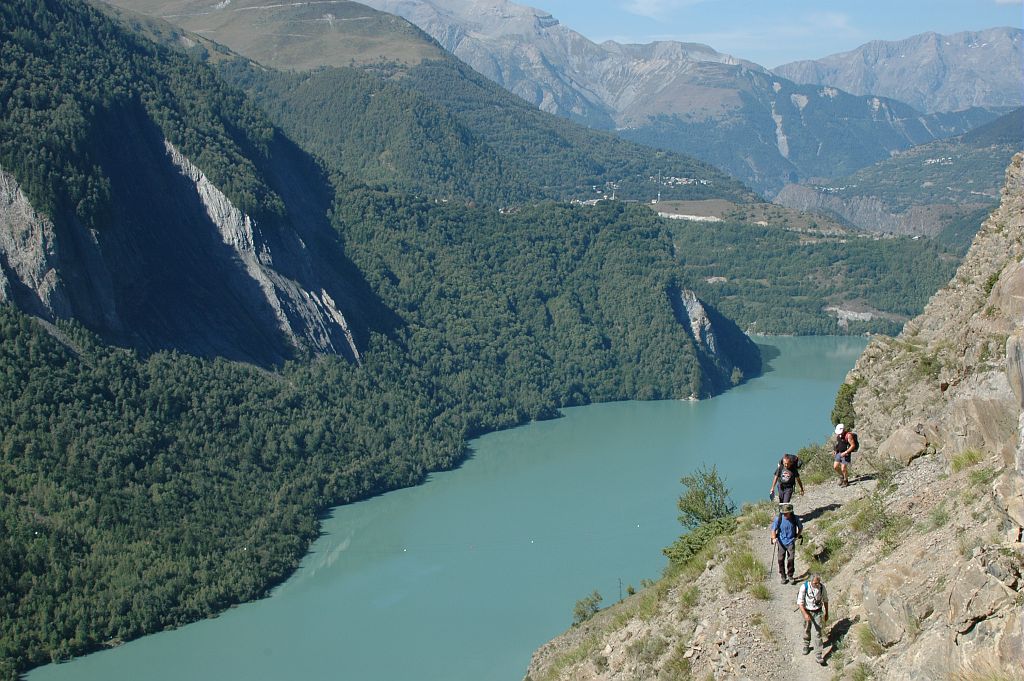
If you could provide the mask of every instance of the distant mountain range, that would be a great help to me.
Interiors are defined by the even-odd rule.
[[[1022,75],[1024,71],[1024,32],[1019,28],[1000,27],[981,31],[970,31],[945,35],[929,32],[897,41],[872,41],[851,51],[832,55],[820,59],[793,62],[773,69],[774,73],[797,82],[833,86],[858,95],[874,94],[901,100],[920,110],[928,112],[953,111],[979,106],[1021,106],[1024,102]]]
[[[479,72],[542,109],[596,127],[616,128],[623,137],[661,148],[690,154],[724,169],[762,193],[773,195],[788,183],[810,178],[844,175],[910,147],[969,130],[996,117],[996,111],[974,110],[956,117],[931,118],[903,103],[880,95],[856,96],[834,86],[800,85],[751,62],[718,52],[707,45],[661,42],[644,45],[624,45],[609,41],[598,45],[560,23],[547,12],[501,0],[469,2],[450,0],[368,0],[367,5],[406,17]]]

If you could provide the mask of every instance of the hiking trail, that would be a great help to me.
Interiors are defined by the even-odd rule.
[[[797,593],[803,582],[810,578],[798,541],[795,571],[796,584],[781,584],[777,565],[769,539],[770,533],[767,527],[761,532],[754,531],[749,534],[751,551],[773,571],[765,583],[771,594],[770,600],[756,602],[760,607],[758,611],[764,623],[764,631],[772,633],[778,652],[777,657],[762,668],[745,670],[750,679],[789,681],[794,678],[831,680],[833,673],[828,664],[833,641],[830,635],[833,627],[848,629],[848,621],[838,605],[835,590],[824,580],[830,596],[830,618],[823,630],[823,642],[826,666],[816,663],[814,651],[803,656],[803,617],[796,603]],[[852,475],[849,487],[839,487],[834,479],[808,488],[805,495],[794,494],[792,501],[796,514],[802,518],[806,536],[813,533],[815,524],[823,514],[869,494],[875,487],[874,480]]]

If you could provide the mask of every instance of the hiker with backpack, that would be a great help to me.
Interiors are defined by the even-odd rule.
[[[803,654],[808,655],[811,649],[812,635],[816,656],[816,660],[820,665],[825,666],[823,652],[822,633],[828,619],[829,605],[827,591],[819,575],[815,574],[802,584],[798,592],[796,602],[804,618]]]
[[[769,498],[773,499],[777,484],[780,504],[790,502],[796,486],[799,482],[801,496],[804,494],[804,487],[799,474],[799,458],[786,452],[781,459],[775,472],[771,485]]]
[[[855,433],[846,429],[843,423],[838,423],[835,428],[836,440],[834,448],[835,454],[834,469],[839,476],[839,486],[849,486],[848,467],[851,462],[852,453],[858,449],[858,439]]]
[[[792,504],[786,503],[780,505],[780,512],[771,525],[771,543],[776,545],[779,571],[782,584],[797,583],[794,578],[795,564],[795,548],[796,540],[802,538],[802,521],[794,514]]]

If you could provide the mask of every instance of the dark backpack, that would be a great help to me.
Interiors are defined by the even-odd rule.
[[[798,471],[802,464],[798,455],[794,454],[789,455],[793,462],[793,470]],[[778,468],[781,471],[784,466],[783,459],[779,459]]]
[[[837,454],[846,450],[848,444],[846,436],[849,435],[853,437],[853,445],[849,452],[850,456],[859,449],[859,439],[857,435],[854,431],[845,431],[841,436],[837,436],[836,444],[835,445],[834,450]]]

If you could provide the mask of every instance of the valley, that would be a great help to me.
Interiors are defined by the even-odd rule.
[[[238,0],[212,5],[191,0],[13,0],[0,7],[0,671],[0,679],[209,618],[276,593],[302,572],[330,511],[430,481],[436,473],[475,463],[470,440],[489,433],[561,418],[564,409],[612,402],[704,410],[764,386],[777,355],[751,336],[899,334],[954,274],[976,230],[996,207],[1006,163],[1020,147],[1018,110],[983,99],[960,111],[921,111],[882,94],[853,95],[830,85],[798,83],[703,45],[591,43],[544,12],[497,1],[503,21],[466,30],[454,13],[421,29],[399,16],[345,0],[297,5]],[[553,48],[575,50],[574,69],[556,86],[543,79],[563,67]],[[919,371],[932,375],[956,364],[937,347]],[[500,24],[509,53],[493,53],[486,38]],[[1002,353],[1000,325],[984,351],[987,363]],[[546,66],[529,70],[516,60],[524,49]],[[982,286],[1012,299],[987,269]],[[399,14],[430,3],[408,2],[382,8]],[[842,338],[791,341],[848,346]],[[525,49],[524,30],[541,41]]]

